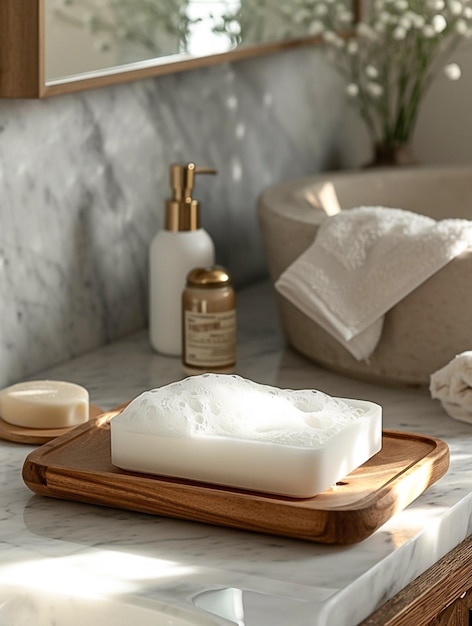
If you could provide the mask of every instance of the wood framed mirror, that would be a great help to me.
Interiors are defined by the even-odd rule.
[[[120,0],[112,3],[108,0],[0,0],[0,98],[41,98],[84,90],[272,53],[285,49],[316,44],[318,39],[308,34],[292,20],[281,14],[281,0]],[[154,28],[152,42],[138,38],[132,28],[140,23],[143,29]],[[201,11],[211,5],[212,19],[218,18],[217,28],[208,24]],[[242,8],[253,12],[245,26],[240,19]],[[284,12],[290,11],[290,1],[296,7],[296,0],[286,0],[283,4]],[[358,17],[358,0],[353,0],[354,16]],[[96,53],[91,61],[91,50]],[[162,47],[164,41],[168,47]]]

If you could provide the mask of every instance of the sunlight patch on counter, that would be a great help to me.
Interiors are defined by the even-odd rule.
[[[168,579],[192,573],[194,568],[183,566],[176,562],[113,551],[98,550],[92,553],[55,558],[46,558],[12,564],[0,568],[0,585],[14,585],[19,587],[89,598],[101,598],[134,591],[139,588],[139,582],[145,580]]]

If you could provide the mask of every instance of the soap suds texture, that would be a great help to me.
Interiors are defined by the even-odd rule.
[[[189,438],[219,436],[258,441],[301,447],[318,447],[351,423],[356,421],[366,412],[317,390],[290,390],[259,384],[236,375],[214,374],[204,374],[190,377],[163,387],[144,392],[130,403],[121,414],[114,418],[115,426],[122,427],[131,432],[160,436]]]

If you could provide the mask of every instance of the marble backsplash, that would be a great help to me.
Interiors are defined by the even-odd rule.
[[[229,269],[239,287],[264,276],[266,271],[255,207],[258,194],[272,183],[329,168],[345,107],[339,81],[322,60],[317,49],[302,49],[232,64],[228,64],[41,101],[0,100],[0,387],[146,326],[147,322],[147,257],[150,240],[162,223],[163,203],[168,194],[168,164],[191,161],[218,168],[217,178],[203,177],[197,183],[195,196],[201,200],[203,224],[215,241],[218,261]]]

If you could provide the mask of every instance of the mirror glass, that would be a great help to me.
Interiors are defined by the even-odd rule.
[[[133,69],[217,55],[242,48],[308,37],[306,20],[297,18],[301,0],[45,0],[45,66],[46,84],[64,81],[78,75],[100,75]],[[321,0],[312,0],[313,6]]]

